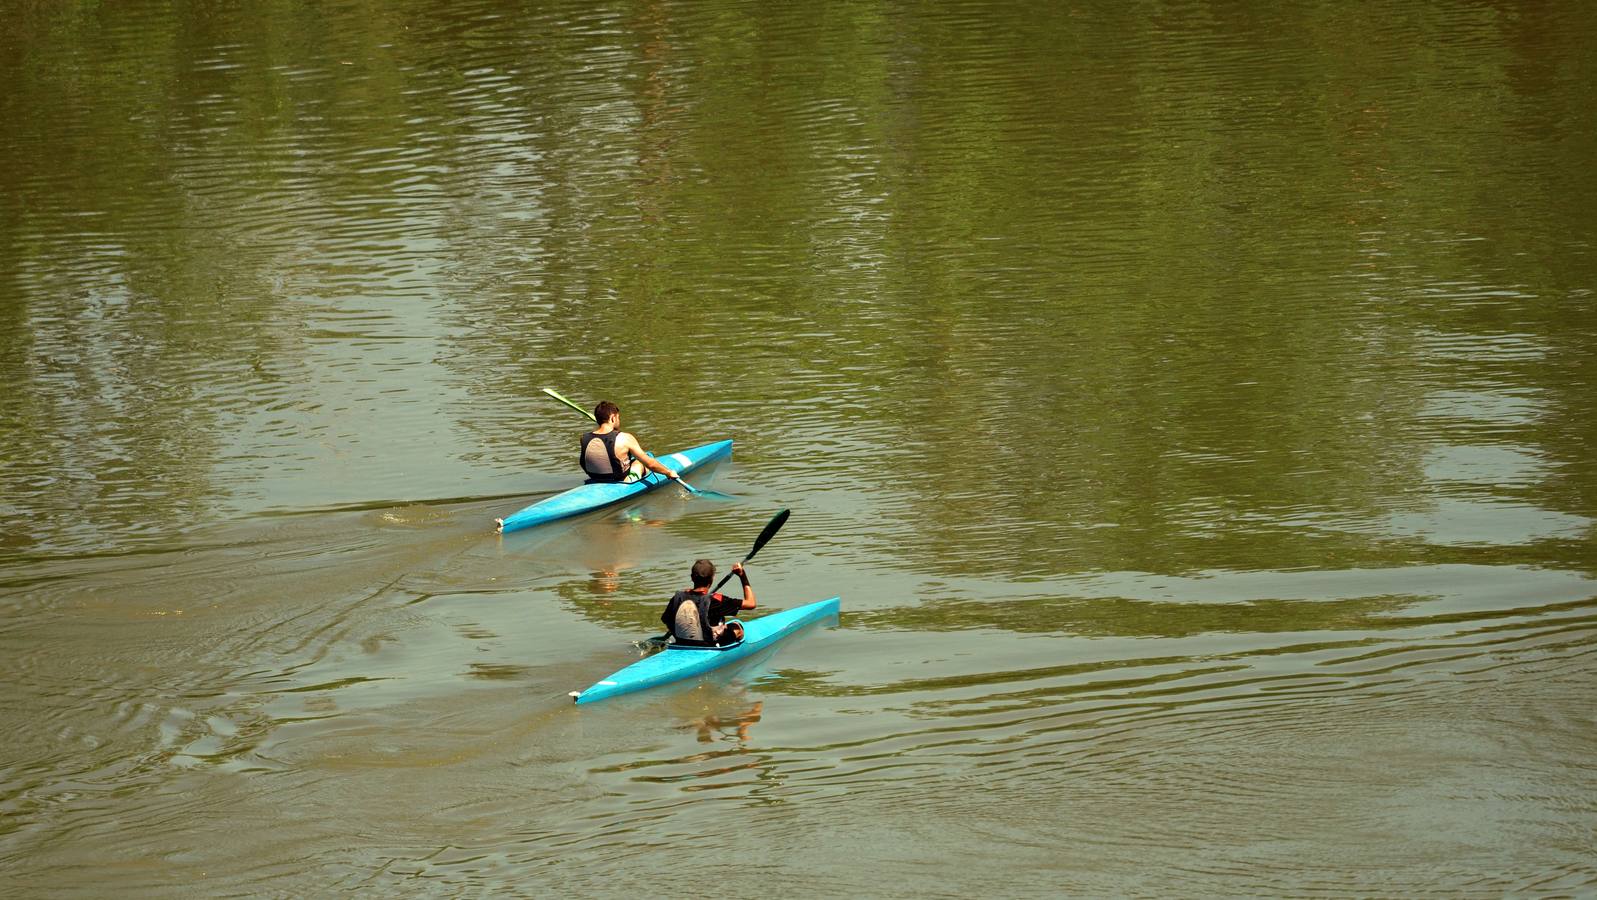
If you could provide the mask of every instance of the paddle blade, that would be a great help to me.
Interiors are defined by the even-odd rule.
[[[692,486],[684,480],[679,478],[676,482],[693,495],[705,499],[727,501],[735,501],[737,498],[732,495],[727,494],[711,489],[703,489]]]
[[[785,524],[790,515],[790,509],[781,509],[765,527],[754,543],[753,547],[743,561],[751,560],[758,552]]]
[[[764,545],[779,531],[786,522],[790,515],[790,509],[783,509],[773,517],[757,538],[750,552],[744,557],[743,563],[753,558]],[[730,578],[732,573],[728,572],[712,589],[712,593],[719,591]]]
[[[547,387],[542,389],[543,393],[564,404],[582,415],[591,421],[594,421],[593,411],[587,410],[568,399],[552,389]]]

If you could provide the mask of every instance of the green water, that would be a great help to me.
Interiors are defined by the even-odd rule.
[[[637,894],[690,861],[736,860],[717,876],[730,895],[1567,894],[1597,891],[1590,836],[1597,825],[1597,662],[1597,25],[1582,3],[439,3],[17,3],[0,11],[0,729],[0,883],[18,894]],[[749,567],[765,608],[843,595],[843,617],[735,676],[576,710],[566,696],[626,663],[696,556],[731,564],[778,507],[794,517]],[[735,458],[692,480],[739,497],[721,504],[674,492],[537,532],[495,536],[492,520],[575,483],[577,417],[540,393],[545,385],[586,403],[612,398],[645,444],[663,452],[730,436]]]

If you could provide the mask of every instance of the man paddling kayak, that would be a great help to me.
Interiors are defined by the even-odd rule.
[[[609,401],[602,401],[595,407],[594,418],[598,425],[595,429],[582,435],[580,443],[580,463],[590,483],[620,482],[631,483],[643,477],[646,471],[653,471],[673,480],[680,480],[677,472],[661,463],[646,452],[632,434],[620,430],[620,411],[617,405]]]
[[[740,611],[756,609],[756,598],[742,563],[733,564],[732,572],[741,580],[742,598],[730,598],[709,589],[715,574],[715,565],[709,559],[699,559],[693,565],[690,572],[693,587],[674,594],[661,617],[676,643],[703,646],[723,646],[741,641],[744,635],[741,624],[735,621],[726,623],[726,618]]]

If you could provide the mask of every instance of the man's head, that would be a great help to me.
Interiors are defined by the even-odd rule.
[[[620,411],[618,405],[606,400],[601,402],[596,406],[594,414],[597,425],[604,425],[614,416],[618,416]]]
[[[701,558],[694,563],[691,570],[692,583],[694,587],[708,587],[715,576],[715,566],[710,560]]]

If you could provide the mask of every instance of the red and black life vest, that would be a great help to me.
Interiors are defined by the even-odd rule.
[[[711,628],[715,623],[711,619],[716,603],[725,603],[725,597],[720,594],[712,594],[708,591],[682,590],[673,595],[660,618],[677,644],[701,646],[715,646],[716,642],[711,637]],[[677,631],[677,619],[680,608],[684,603],[692,603],[696,608],[698,633],[685,635]]]

